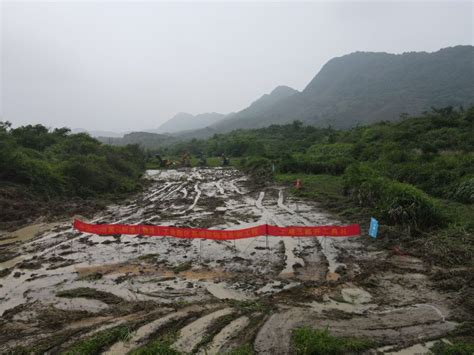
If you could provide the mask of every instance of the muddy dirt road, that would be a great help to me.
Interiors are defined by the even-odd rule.
[[[133,236],[102,237],[74,232],[69,222],[32,227],[35,233],[3,234],[0,243],[2,261],[0,265],[0,352],[16,349],[32,349],[39,352],[60,353],[72,348],[79,342],[124,325],[130,330],[127,337],[109,341],[101,350],[110,354],[124,354],[170,334],[174,335],[172,347],[184,353],[224,353],[247,343],[259,354],[286,354],[292,352],[290,339],[291,329],[305,325],[320,328],[328,327],[333,335],[366,337],[378,342],[380,352],[390,352],[443,336],[457,324],[451,320],[453,306],[449,295],[437,293],[431,286],[428,275],[430,271],[420,260],[376,250],[359,238],[259,238],[234,241],[215,241]],[[144,193],[120,205],[111,206],[90,221],[97,223],[142,223],[223,229],[236,229],[267,223],[281,226],[338,224],[337,220],[322,212],[315,203],[295,199],[287,195],[284,187],[274,186],[258,189],[236,169],[215,169],[147,171],[152,182]]]

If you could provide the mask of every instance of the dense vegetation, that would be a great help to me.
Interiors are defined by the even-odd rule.
[[[195,140],[185,143],[181,143],[161,152],[173,155],[179,155],[186,151],[196,155],[203,153],[208,156],[217,156],[223,153],[232,157],[261,157],[274,161],[279,172],[341,175],[348,171],[348,185],[354,186],[363,181],[356,181],[355,176],[380,176],[406,184],[413,185],[431,195],[466,203],[474,203],[474,107],[467,110],[456,110],[449,108],[436,110],[419,117],[408,118],[396,123],[383,122],[369,126],[356,128],[346,131],[305,126],[298,122],[287,125],[274,125],[267,128],[255,130],[239,130],[228,134],[216,135],[208,140]]]
[[[337,337],[330,335],[329,330],[327,329],[319,330],[308,327],[304,327],[293,330],[292,341],[296,355],[332,355],[355,354],[363,353],[375,346],[375,342],[365,339]]]
[[[41,125],[31,125],[14,128],[7,122],[0,122],[0,182],[2,186],[9,185],[22,186],[33,192],[49,198],[65,196],[77,196],[83,198],[106,194],[114,194],[134,191],[139,185],[139,179],[144,171],[145,155],[138,146],[114,147],[103,144],[86,134],[70,134],[69,129],[63,128],[51,130]]]
[[[277,125],[255,130],[240,130],[225,134],[216,135],[207,140],[194,140],[161,150],[162,154],[178,156],[186,151],[196,155],[218,156],[223,153],[230,157],[239,158],[241,166],[259,179],[270,179],[274,171],[278,174],[289,174],[292,178],[316,176],[333,176],[341,188],[341,193],[387,225],[398,226],[411,235],[436,229],[444,231],[445,237],[468,238],[468,245],[464,245],[462,255],[469,256],[473,249],[472,236],[474,229],[474,218],[472,205],[474,201],[474,108],[465,109],[447,108],[433,110],[417,117],[404,117],[398,123],[382,122],[368,126],[344,130],[306,126],[297,121],[287,125]]]

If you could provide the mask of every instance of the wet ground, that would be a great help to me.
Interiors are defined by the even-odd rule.
[[[259,354],[286,354],[292,352],[290,337],[292,329],[305,325],[320,328],[328,327],[333,335],[365,337],[378,342],[380,352],[390,353],[406,348],[422,348],[424,342],[442,337],[455,327],[452,295],[435,291],[430,282],[431,269],[420,260],[378,250],[360,238],[293,238],[263,237],[233,241],[215,241],[133,236],[99,236],[75,232],[69,222],[33,225],[19,231],[0,234],[0,353],[21,347],[61,354],[79,341],[126,323],[132,330],[127,338],[115,342],[103,350],[110,354],[124,354],[162,337],[172,329],[175,336],[172,347],[184,353],[224,353],[247,343]],[[216,169],[149,171],[147,178],[153,181],[144,193],[120,205],[111,206],[88,221],[95,223],[153,224],[222,229],[238,229],[266,223],[282,226],[341,224],[319,209],[317,203],[291,198],[281,186],[258,188],[236,169]]]

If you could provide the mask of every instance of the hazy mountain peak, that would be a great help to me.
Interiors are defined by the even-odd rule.
[[[309,83],[302,93],[287,87],[278,87],[269,94],[263,96],[245,109],[237,113],[232,119],[224,121],[215,127],[222,131],[229,131],[233,129],[266,127],[272,124],[282,124],[297,120],[318,126],[349,127],[384,120],[397,120],[402,113],[418,114],[433,107],[458,106],[471,106],[474,102],[474,46],[454,46],[430,53],[424,52],[411,52],[400,54],[393,54],[382,52],[355,52],[329,60]]]
[[[250,107],[239,112],[247,111],[249,108],[259,109],[267,107],[282,99],[293,95],[299,92],[298,91],[287,86],[278,86],[273,90],[272,90],[270,94],[265,94],[251,104]]]
[[[217,122],[223,119],[226,116],[223,114],[214,112],[195,115],[183,112],[180,112],[173,116],[172,118],[160,125],[156,132],[161,133],[174,133],[182,131],[190,130],[194,130],[204,128]]]
[[[283,85],[279,85],[281,86],[277,86],[270,94],[270,96],[278,96],[280,97],[285,96],[289,96],[293,94],[298,93],[298,91],[290,87]]]

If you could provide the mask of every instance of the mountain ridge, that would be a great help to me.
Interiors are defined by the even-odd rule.
[[[194,130],[188,126],[186,131],[175,132],[171,135],[177,140],[198,139],[205,139],[217,133],[224,133],[239,129],[250,129],[267,127],[273,124],[285,124],[297,120],[309,125],[324,127],[330,126],[344,129],[381,121],[396,121],[403,114],[417,115],[434,107],[459,106],[469,107],[474,104],[474,47],[470,45],[443,48],[435,52],[407,52],[400,54],[394,54],[382,52],[356,52],[333,58],[326,63],[301,92],[285,86],[278,86],[268,94],[265,94],[240,111],[227,115],[223,115],[214,123]]]
[[[195,115],[189,113],[181,112],[175,115],[171,118],[163,123],[155,130],[146,130],[147,132],[158,133],[176,133],[182,131],[192,130],[199,129],[209,126],[225,118],[227,115],[215,112],[204,113]]]
[[[322,126],[330,125],[339,128],[348,128],[361,124],[367,124],[383,120],[393,121],[398,119],[402,113],[418,114],[435,106],[466,106],[474,104],[474,46],[456,46],[441,49],[435,52],[409,52],[401,54],[393,54],[381,52],[356,52],[330,59],[301,92],[280,100],[264,111],[251,115],[247,114],[245,109],[237,113],[232,124],[217,124],[210,127],[225,132],[238,128],[257,128],[299,120],[311,125]]]

